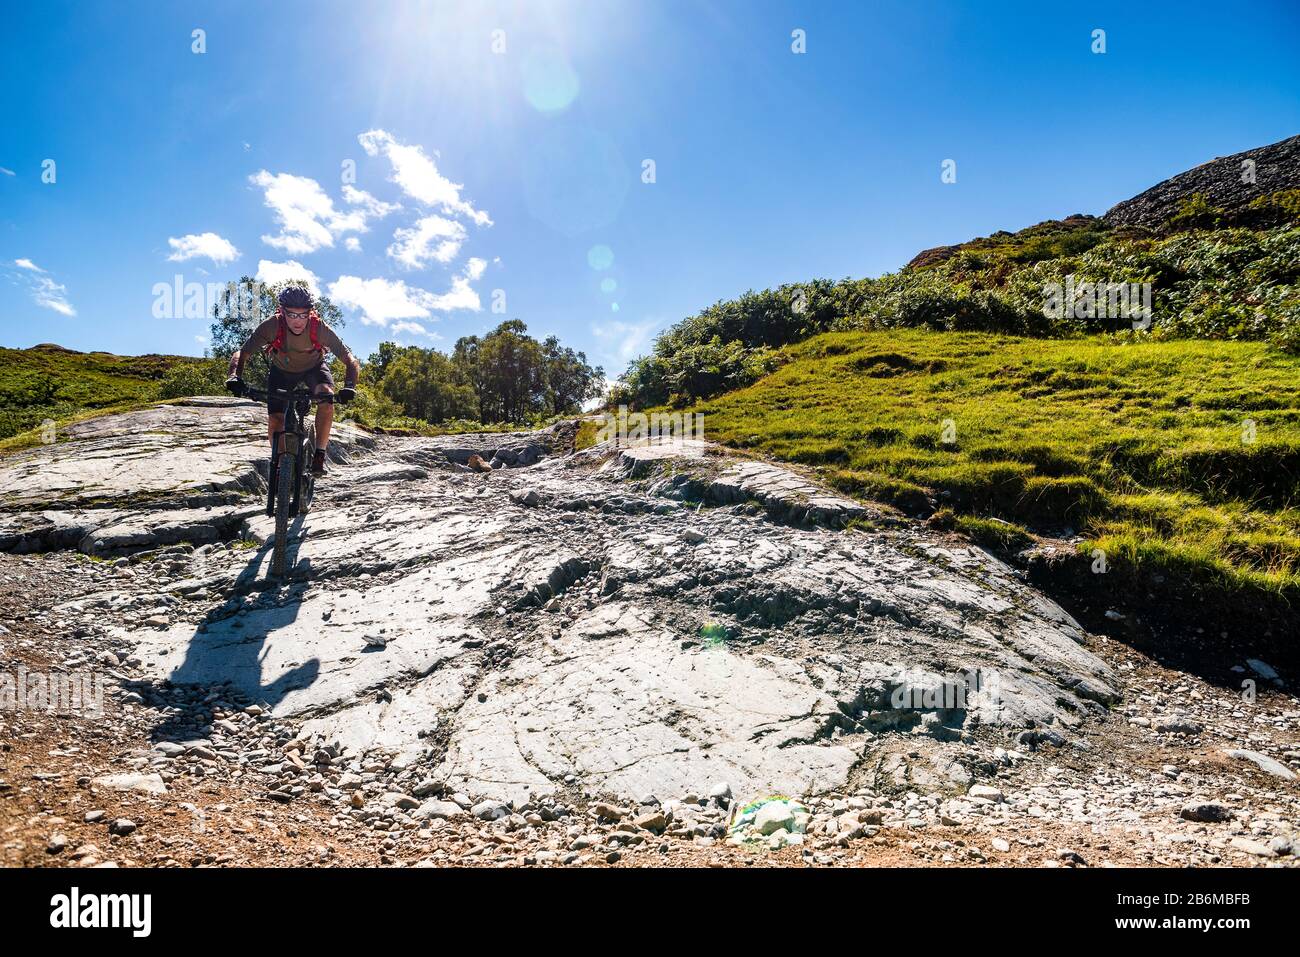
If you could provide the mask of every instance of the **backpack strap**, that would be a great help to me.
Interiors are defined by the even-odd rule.
[[[287,328],[285,319],[281,310],[277,309],[275,317],[277,320],[277,329],[275,338],[267,347],[268,353],[278,353],[283,349],[287,332]]]
[[[282,310],[276,310],[277,328],[275,339],[267,346],[267,351],[271,353],[278,353],[284,349],[286,337],[288,332],[286,322]],[[313,350],[324,352],[319,339],[319,328],[321,320],[317,312],[313,309],[309,315],[308,326],[308,331]]]

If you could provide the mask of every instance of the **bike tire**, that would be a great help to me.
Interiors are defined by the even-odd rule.
[[[289,520],[289,511],[292,498],[296,456],[289,454],[280,454],[278,473],[276,478],[275,540],[272,553],[271,574],[277,577],[283,577],[285,573]]]
[[[298,515],[306,515],[313,500],[315,478],[311,470],[314,458],[316,434],[314,424],[309,430],[305,445],[302,463],[298,501]]]

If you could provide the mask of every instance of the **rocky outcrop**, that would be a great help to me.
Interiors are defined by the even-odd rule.
[[[0,488],[0,551],[24,553],[71,547],[99,557],[181,542],[207,543],[231,538],[257,506],[251,494],[264,491],[270,451],[265,434],[249,427],[260,413],[250,402],[215,397],[189,399],[128,413],[86,420],[66,427],[54,444],[36,447],[5,460]],[[336,462],[374,445],[373,439],[345,423],[337,428],[329,449]]]
[[[1105,222],[1113,226],[1158,226],[1179,211],[1182,204],[1196,194],[1202,195],[1210,205],[1231,213],[1270,193],[1300,189],[1300,134],[1273,144],[1218,158],[1172,177],[1113,207],[1103,216]],[[1245,175],[1247,160],[1253,163],[1251,175]]]
[[[227,688],[270,720],[292,723],[305,754],[384,754],[383,766],[474,798],[518,802],[571,790],[616,795],[705,793],[720,780],[742,795],[836,793],[869,778],[890,787],[964,788],[976,774],[962,749],[987,736],[1025,748],[1078,741],[1117,697],[1115,677],[1065,612],[1024,585],[1007,567],[978,549],[948,545],[909,525],[867,532],[843,526],[867,511],[783,467],[730,457],[708,444],[563,453],[555,430],[494,436],[370,437],[343,426],[331,448],[339,463],[319,486],[313,511],[292,526],[291,576],[281,583],[266,578],[272,522],[260,510],[264,418],[247,403],[206,399],[101,419],[71,429],[61,442],[8,459],[0,470],[6,550],[64,549],[122,556],[113,586],[76,597],[81,613],[95,615],[143,687]],[[159,735],[216,753],[211,723],[179,718]],[[489,456],[502,466],[480,474],[460,464],[469,455]],[[134,574],[135,562],[153,554],[149,574]]]

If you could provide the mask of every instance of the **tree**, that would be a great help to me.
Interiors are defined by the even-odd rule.
[[[393,359],[397,357],[402,347],[393,342],[385,341],[379,344],[376,352],[371,354],[364,366],[364,374],[369,382],[375,385],[381,383]]]
[[[587,400],[598,397],[604,393],[605,380],[602,368],[588,365],[585,354],[560,345],[558,338],[552,334],[543,341],[541,349],[544,366],[544,387],[546,408],[551,416],[578,412]]]
[[[433,422],[454,418],[472,418],[484,423],[502,422],[527,423],[542,415],[578,412],[584,402],[603,393],[604,371],[589,365],[584,354],[562,346],[554,335],[541,344],[527,334],[524,322],[510,319],[483,336],[468,336],[458,339],[450,357],[435,350],[383,342],[363,369],[363,381],[401,407],[404,415]]]
[[[473,418],[477,412],[477,403],[472,389],[449,358],[436,350],[410,346],[394,347],[386,364],[380,387],[383,393],[401,406],[405,415],[431,422],[440,422],[452,419]]]
[[[508,320],[484,337],[477,347],[478,395],[481,421],[526,422],[534,412],[541,410],[544,399],[544,380],[542,355],[540,345],[526,334],[526,326],[521,320]]]

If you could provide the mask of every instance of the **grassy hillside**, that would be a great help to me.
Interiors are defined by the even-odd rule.
[[[1073,217],[922,253],[904,270],[878,278],[811,281],[743,295],[714,305],[664,331],[649,354],[631,364],[617,399],[641,405],[684,404],[749,384],[776,367],[776,349],[827,331],[913,328],[1060,338],[1110,333],[1134,328],[1130,319],[1066,308],[1063,315],[1049,315],[1047,288],[1071,278],[1079,284],[1145,284],[1150,291],[1151,323],[1136,337],[1160,340],[1195,338],[1264,341],[1300,353],[1300,229],[1291,224],[1266,228],[1224,227],[1219,212],[1205,209],[1192,198],[1183,217],[1166,225],[1175,232],[1119,231],[1092,217]],[[1300,222],[1300,194],[1275,198],[1283,215]]]
[[[31,349],[19,350],[0,348],[0,438],[12,446],[15,437],[40,425],[47,418],[62,421],[78,415],[119,409],[158,398],[161,383],[172,373],[201,361],[192,358],[162,355],[122,357],[106,353],[81,353],[54,346],[38,346]]]
[[[1111,574],[1108,583],[1178,583],[1194,594],[1295,602],[1300,593],[1300,359],[1258,342],[1124,340],[1119,337],[1033,339],[993,334],[894,329],[823,334],[782,350],[779,370],[747,387],[696,405],[711,439],[822,469],[830,484],[852,495],[888,502],[941,526],[955,526],[983,543],[1013,551],[1028,542],[1027,532],[1082,539],[1081,553],[1104,549]]]

